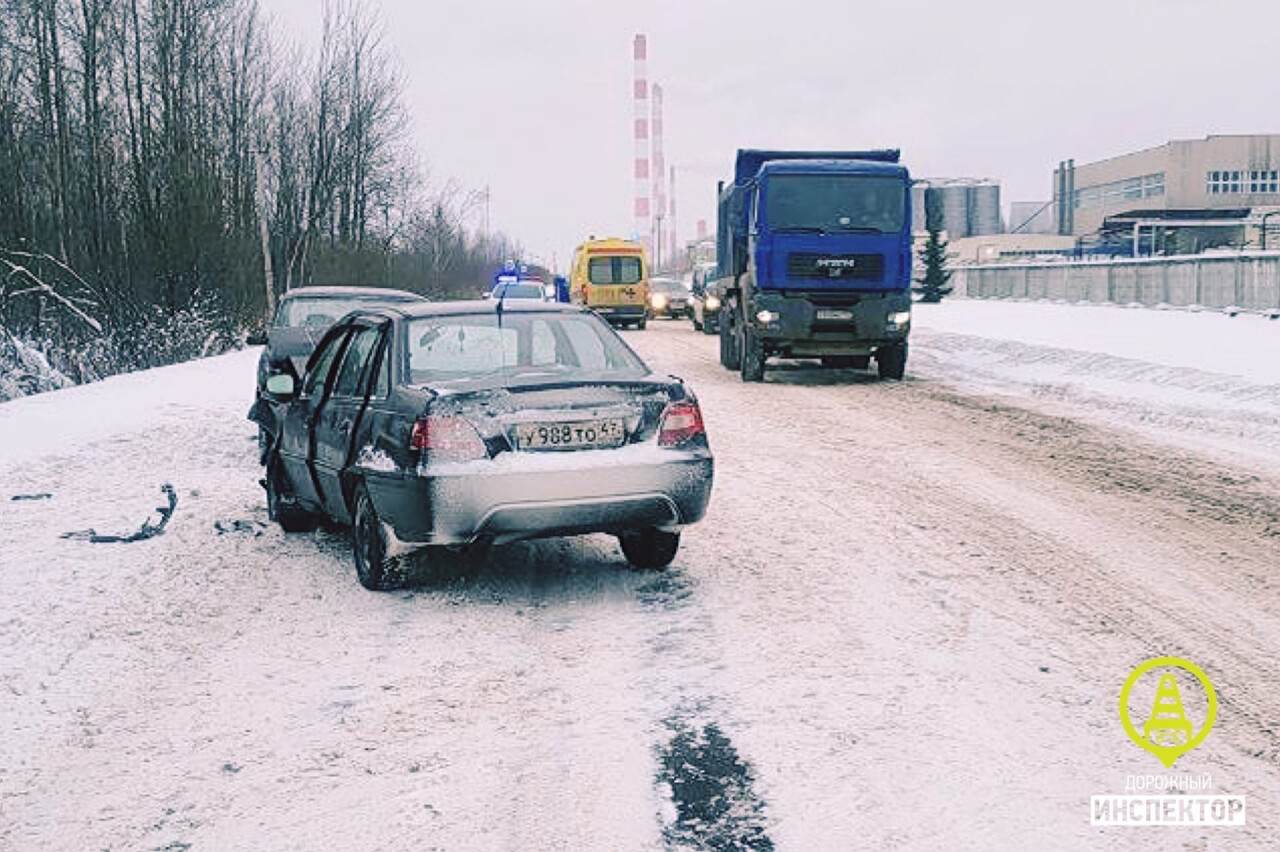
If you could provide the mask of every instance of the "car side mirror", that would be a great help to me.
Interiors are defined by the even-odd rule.
[[[268,377],[265,384],[265,390],[269,396],[280,401],[288,401],[296,395],[296,384],[293,375],[289,373],[277,373]]]
[[[249,333],[246,337],[246,345],[257,346],[267,344],[267,333],[262,330],[256,330]]]

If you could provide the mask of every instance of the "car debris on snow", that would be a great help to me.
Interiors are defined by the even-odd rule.
[[[64,533],[59,537],[64,539],[85,540],[94,543],[128,543],[148,539],[162,534],[177,505],[177,496],[172,484],[165,483],[160,490],[168,497],[168,505],[155,508],[160,520],[153,525],[149,519],[144,520],[139,530],[129,535],[101,535],[92,529]]]

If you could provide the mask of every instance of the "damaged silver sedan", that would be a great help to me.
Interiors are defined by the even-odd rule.
[[[603,320],[581,307],[548,303],[489,301],[390,306],[351,313],[329,331],[317,347],[300,382],[287,374],[272,376],[250,415],[271,437],[262,454],[269,513],[287,531],[306,530],[324,517],[350,526],[359,581],[370,589],[384,589],[396,581],[395,557],[414,549],[592,533],[616,534],[626,560],[639,569],[663,569],[675,558],[682,528],[703,518],[712,488],[713,462],[698,401],[679,378],[655,375]]]

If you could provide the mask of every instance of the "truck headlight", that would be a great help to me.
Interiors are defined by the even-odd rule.
[[[901,331],[910,325],[910,311],[902,311],[900,312],[894,312],[889,314],[887,320],[887,329],[891,331]]]
[[[762,324],[768,324],[778,319],[780,315],[768,310],[761,310],[756,315],[756,320]]]
[[[720,306],[720,300],[714,296],[708,296],[705,301],[704,308],[707,310],[717,310]]]

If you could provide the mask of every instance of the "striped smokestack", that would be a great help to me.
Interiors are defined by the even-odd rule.
[[[633,44],[634,72],[633,92],[634,114],[634,182],[635,189],[633,214],[635,238],[648,245],[651,219],[649,189],[650,178],[649,161],[648,91],[647,68],[647,44],[645,34],[636,34]]]
[[[677,228],[676,201],[676,169],[673,164],[670,168],[670,175],[668,185],[668,190],[670,194],[668,227],[670,239],[669,265],[674,269],[677,265],[679,257],[679,248]]]
[[[656,253],[655,264],[660,266],[669,258],[665,254],[664,225],[663,220],[665,212],[666,200],[665,186],[666,170],[663,145],[663,90],[661,85],[655,83],[652,87],[652,121],[650,125],[652,153],[652,201],[654,213],[654,226],[653,245]]]

